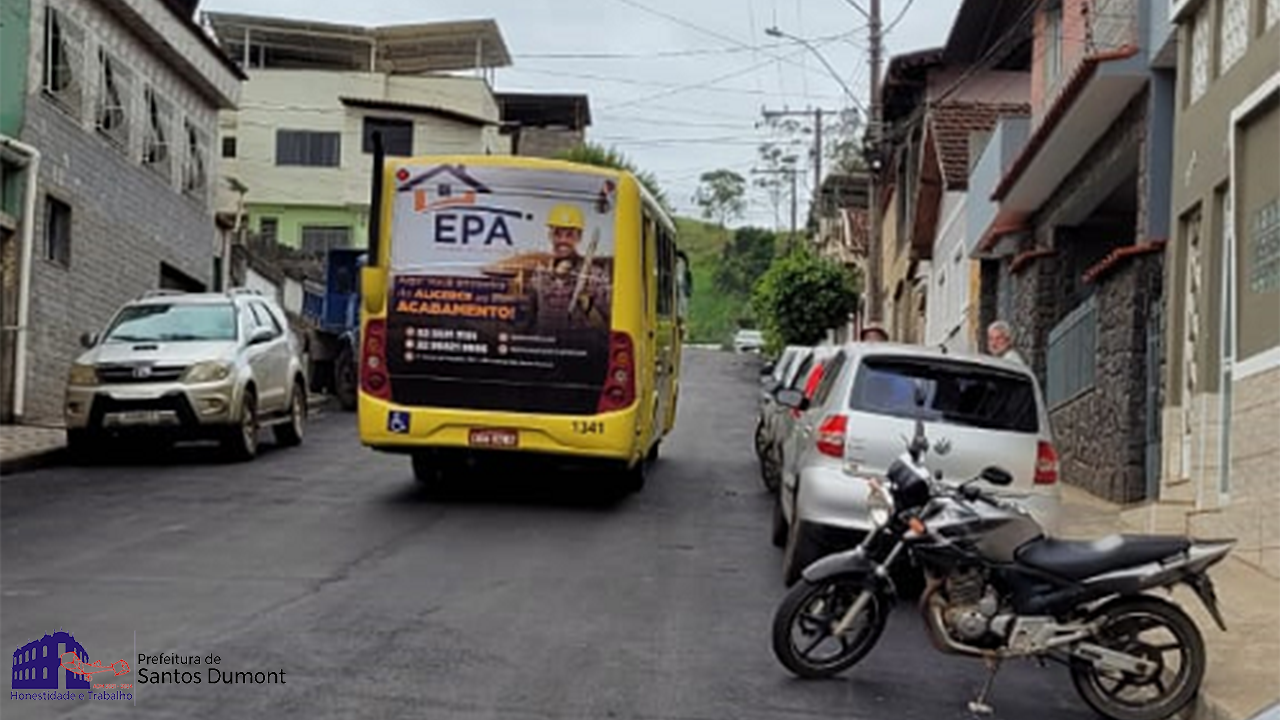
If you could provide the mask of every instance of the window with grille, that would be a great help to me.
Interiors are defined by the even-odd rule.
[[[182,188],[184,192],[198,196],[204,193],[208,186],[207,168],[206,163],[207,142],[204,133],[189,119],[185,119],[184,124],[185,149],[182,179]]]
[[[1247,48],[1249,32],[1249,18],[1250,0],[1222,0],[1219,46],[1219,72],[1225,74],[1244,54]]]
[[[1211,57],[1209,53],[1211,25],[1211,3],[1205,3],[1197,13],[1193,21],[1190,57],[1191,70],[1190,77],[1190,101],[1194,103],[1206,92],[1210,77],[1210,69]]]
[[[276,144],[276,165],[284,166],[340,167],[341,159],[341,137],[339,132],[323,132],[277,129]]]
[[[52,196],[46,196],[45,219],[45,259],[69,268],[71,257],[72,208],[68,204]]]
[[[335,248],[350,248],[352,231],[350,227],[318,226],[305,226],[301,228],[302,252],[309,254],[322,255]]]
[[[84,90],[81,76],[83,72],[83,48],[84,36],[83,29],[62,12],[47,6],[44,33],[44,64],[42,86],[46,95],[54,100],[64,109],[76,116],[80,116]]]
[[[119,146],[127,148],[129,137],[129,118],[131,83],[131,77],[127,68],[116,58],[103,48],[99,48],[98,57],[98,89],[95,104],[95,124],[98,131]]]
[[[142,163],[168,179],[172,171],[172,167],[170,139],[172,135],[173,113],[173,105],[159,95],[155,88],[148,86],[144,93],[144,103],[146,108],[145,129],[143,137],[143,148]]]

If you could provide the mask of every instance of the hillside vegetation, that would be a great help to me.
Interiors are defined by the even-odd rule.
[[[688,341],[692,343],[728,343],[738,328],[754,326],[751,304],[751,288],[765,269],[760,267],[741,267],[734,247],[726,255],[726,247],[743,244],[742,237],[754,248],[758,242],[767,242],[767,257],[772,257],[772,233],[757,231],[723,230],[716,225],[685,217],[676,217],[679,247],[689,255],[693,280],[693,289],[690,305],[690,329]]]

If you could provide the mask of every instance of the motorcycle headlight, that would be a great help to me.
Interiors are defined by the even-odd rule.
[[[868,511],[873,525],[878,528],[887,524],[893,515],[894,505],[892,497],[888,490],[878,479],[868,479],[869,491],[867,501]]]
[[[220,381],[227,378],[231,372],[230,365],[220,362],[199,362],[190,367],[183,376],[184,383],[203,383]]]
[[[69,384],[75,386],[91,386],[97,384],[97,375],[95,366],[88,364],[74,363],[70,369],[68,379]]]

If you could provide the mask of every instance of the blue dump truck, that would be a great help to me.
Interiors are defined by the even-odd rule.
[[[311,388],[313,392],[325,392],[334,396],[344,410],[354,411],[357,403],[360,311],[360,271],[366,259],[365,251],[356,249],[330,249],[326,255],[324,291],[308,289],[304,292],[303,315],[312,327],[309,334],[309,346],[311,357]]]

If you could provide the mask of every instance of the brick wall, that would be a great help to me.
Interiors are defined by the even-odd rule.
[[[23,140],[43,151],[35,231],[25,420],[59,419],[68,366],[81,351],[77,338],[84,331],[99,331],[121,303],[158,286],[162,262],[211,287],[213,254],[217,237],[211,207],[217,174],[213,156],[217,112],[211,101],[116,16],[97,3],[35,0],[32,5],[32,52]],[[44,97],[40,89],[44,58],[43,41],[46,7],[52,4],[82,30],[81,59],[75,69],[84,88],[82,102],[71,113]],[[131,130],[124,145],[109,141],[94,130],[93,118],[98,89],[98,47],[106,48],[131,78],[126,105]],[[143,86],[151,86],[173,106],[173,124],[168,128],[174,162],[168,178],[141,166],[144,121]],[[70,266],[49,261],[45,252],[46,199],[50,195],[72,207]],[[203,191],[187,194],[180,191],[183,127],[188,120],[205,136],[204,164],[207,181]],[[199,41],[184,35],[178,44],[188,46]],[[210,57],[200,61],[212,68]]]

